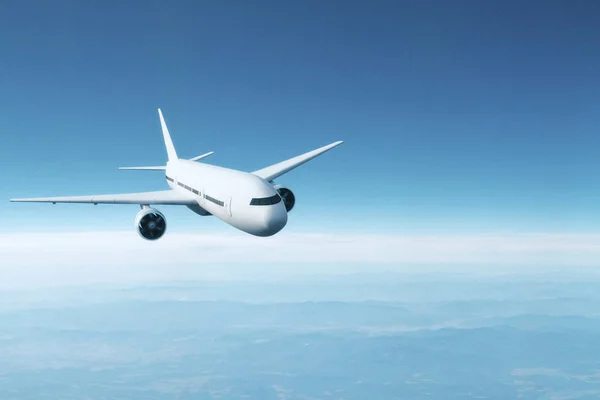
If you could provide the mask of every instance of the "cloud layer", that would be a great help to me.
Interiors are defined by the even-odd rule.
[[[600,235],[557,235],[541,234],[449,236],[399,236],[308,234],[283,233],[271,238],[259,238],[243,234],[167,233],[164,238],[154,242],[144,241],[133,231],[120,232],[32,233],[0,234],[0,289],[97,283],[117,283],[164,282],[173,280],[275,278],[305,274],[324,274],[393,271],[403,272],[435,270],[452,272],[475,271],[482,273],[496,273],[506,271],[531,271],[547,268],[561,268],[586,267],[600,265]]]
[[[145,241],[131,231],[121,232],[36,233],[0,234],[1,266],[17,267],[71,265],[86,268],[93,266],[117,265],[122,266],[145,265],[196,265],[222,263],[251,264],[264,263],[315,263],[392,264],[396,265],[426,263],[495,265],[499,264],[552,265],[576,266],[597,264],[600,260],[600,235],[561,235],[539,234],[450,236],[400,236],[304,234],[283,233],[271,238],[259,238],[242,234],[223,234],[167,233],[162,239],[153,242]]]

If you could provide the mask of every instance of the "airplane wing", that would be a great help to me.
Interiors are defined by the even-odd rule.
[[[83,196],[48,197],[38,198],[31,198],[11,199],[10,202],[36,202],[59,203],[81,203],[104,204],[133,204],[148,205],[152,204],[157,205],[198,205],[193,195],[173,190],[165,190],[163,191],[146,192],[125,194],[115,194]]]
[[[297,167],[307,162],[333,148],[343,143],[343,141],[339,141],[333,143],[295,157],[256,171],[252,172],[252,174],[256,175],[268,181],[271,181]]]

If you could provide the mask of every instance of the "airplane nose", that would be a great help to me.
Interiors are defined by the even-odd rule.
[[[265,217],[265,233],[270,236],[275,234],[284,228],[287,223],[288,216],[285,207],[282,202],[280,203],[269,207]]]

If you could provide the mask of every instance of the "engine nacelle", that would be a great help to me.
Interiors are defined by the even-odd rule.
[[[295,204],[295,196],[293,192],[288,188],[278,184],[279,185],[274,185],[274,187],[282,198],[287,212],[290,212],[293,208]]]
[[[141,237],[147,240],[156,240],[163,236],[166,230],[166,220],[163,214],[157,210],[149,207],[145,207],[135,216],[135,225],[138,232]]]

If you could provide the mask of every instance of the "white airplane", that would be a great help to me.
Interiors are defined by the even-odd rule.
[[[163,236],[166,230],[166,219],[163,214],[149,205],[184,205],[197,214],[204,216],[212,215],[240,230],[256,236],[265,237],[271,236],[282,230],[287,223],[288,215],[295,203],[295,196],[290,189],[274,182],[275,179],[310,160],[343,143],[339,141],[251,173],[230,169],[198,162],[214,153],[210,152],[190,159],[180,159],[177,155],[161,110],[158,109],[168,160],[166,166],[135,167],[121,167],[122,170],[156,170],[165,171],[165,177],[171,190],[127,194],[11,199],[11,202],[84,203],[101,204],[139,204],[141,209],[135,218],[135,226],[141,237],[148,240],[156,240]]]

